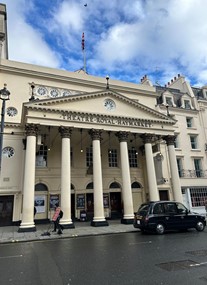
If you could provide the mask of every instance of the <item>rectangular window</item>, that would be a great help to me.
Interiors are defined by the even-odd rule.
[[[40,147],[38,151],[36,153],[36,167],[47,167],[47,162],[48,150],[46,145],[40,145]]]
[[[178,148],[179,146],[178,140],[178,136],[175,136],[174,145],[175,148]]]
[[[190,101],[188,100],[184,100],[184,103],[185,109],[191,109]]]
[[[182,175],[182,171],[183,167],[182,166],[182,162],[181,158],[177,158],[177,164],[179,176],[180,177],[184,176]]]
[[[108,151],[108,155],[109,167],[118,167],[117,156],[117,150],[115,149],[109,149]]]
[[[168,106],[173,106],[172,99],[171,97],[166,97],[166,104],[170,105]]]
[[[195,173],[197,177],[202,177],[203,175],[201,167],[201,160],[199,159],[194,159],[194,161]]]
[[[93,151],[92,146],[87,148],[86,149],[86,166],[89,167],[93,165]]]
[[[197,137],[195,136],[190,136],[191,148],[193,149],[197,149]]]
[[[187,126],[188,128],[192,128],[192,118],[187,117],[186,120]]]
[[[207,189],[206,187],[202,187],[200,188],[190,188],[190,194],[191,198],[192,206],[195,207],[205,206],[205,201],[207,201]]]
[[[135,168],[138,167],[138,163],[137,158],[138,153],[136,149],[134,148],[128,150],[129,160],[129,164],[131,168]]]

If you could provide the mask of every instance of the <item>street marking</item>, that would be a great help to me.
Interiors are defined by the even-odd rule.
[[[23,257],[23,255],[18,255],[14,256],[8,256],[0,257],[0,259],[10,258],[14,258]]]
[[[129,245],[133,245],[142,244],[151,244],[153,242],[151,241],[147,241],[145,242],[132,243],[129,243]]]

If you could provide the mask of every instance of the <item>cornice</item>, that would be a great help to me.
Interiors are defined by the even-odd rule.
[[[57,69],[43,67],[19,62],[8,61],[2,61],[0,65],[0,70],[5,72],[18,74],[22,75],[26,77],[30,76],[34,78],[48,79],[57,81],[69,84],[70,82],[74,85],[79,85],[90,88],[102,89],[102,88],[106,87],[106,82],[105,78],[100,77],[91,75],[84,75],[84,78],[80,76],[74,72]],[[132,95],[140,95],[151,96],[157,97],[156,89],[153,87],[146,86],[139,84],[110,79],[110,89],[114,89],[118,92],[124,92],[128,93]]]
[[[70,111],[58,109],[48,108],[43,107],[45,106],[37,106],[34,105],[26,107],[31,110],[41,111],[39,112],[45,111],[51,113],[57,113],[62,115],[63,116],[69,115],[80,116],[86,116],[91,117],[89,116],[97,117],[109,120],[109,119],[120,120],[118,119],[127,120],[138,121],[142,122],[151,123],[165,124],[169,125],[173,125],[175,124],[175,120],[171,119],[168,118],[167,120],[157,119],[146,119],[138,118],[127,116],[119,116],[104,114],[89,112],[84,112]]]

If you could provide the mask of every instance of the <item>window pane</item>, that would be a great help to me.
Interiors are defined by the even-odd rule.
[[[191,109],[190,102],[189,100],[184,100],[184,103],[185,109]]]
[[[197,145],[196,138],[195,136],[191,136],[190,138],[191,144],[191,148],[193,149],[197,149]]]
[[[168,106],[173,106],[172,99],[171,97],[166,97],[166,104],[170,105]]]
[[[109,167],[116,167],[118,166],[117,159],[117,150],[115,149],[109,149],[108,151],[108,155]]]
[[[202,174],[201,164],[201,160],[199,159],[194,159],[195,172],[197,177],[202,177],[202,176],[203,172]]]
[[[41,145],[39,149],[36,153],[36,167],[46,167],[47,165],[47,157],[48,153],[47,146],[43,145]]]
[[[135,148],[130,149],[128,151],[129,159],[129,163],[130,167],[138,167],[137,159],[137,155],[138,153]]]
[[[92,147],[88,147],[90,148],[86,148],[86,166],[88,167],[93,165],[93,154]]]
[[[192,126],[192,118],[186,118],[187,127],[191,128]]]

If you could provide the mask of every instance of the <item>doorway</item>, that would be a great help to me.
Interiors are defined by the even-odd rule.
[[[12,225],[13,210],[14,196],[0,196],[0,226],[8,226]]]
[[[87,215],[87,219],[92,220],[94,215],[94,200],[93,193],[87,193],[86,196],[86,207]]]
[[[168,194],[168,190],[160,190],[159,192],[160,200],[163,201],[168,201],[169,199]]]
[[[121,193],[119,192],[111,192],[110,195],[110,201],[111,215],[111,219],[118,219],[122,218],[122,208],[121,197]]]

